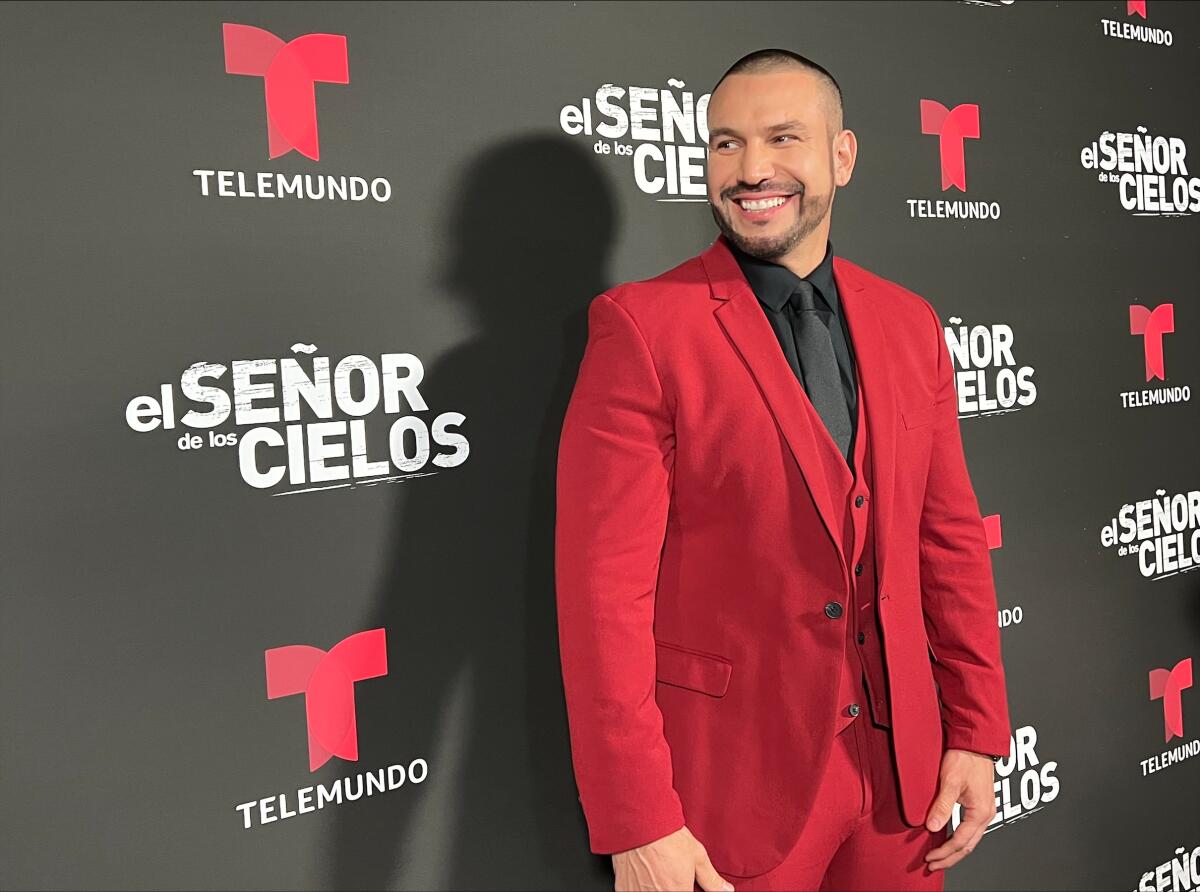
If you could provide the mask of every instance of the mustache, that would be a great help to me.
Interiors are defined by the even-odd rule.
[[[795,182],[788,184],[778,184],[770,183],[752,187],[742,184],[737,184],[724,190],[720,193],[723,200],[731,200],[735,194],[753,194],[771,192],[783,192],[794,193],[803,197],[805,190],[804,183]]]

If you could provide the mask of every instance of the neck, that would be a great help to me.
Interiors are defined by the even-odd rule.
[[[828,235],[828,225],[819,227],[812,232],[788,253],[774,262],[787,268],[801,278],[805,278],[811,274],[825,257]]]

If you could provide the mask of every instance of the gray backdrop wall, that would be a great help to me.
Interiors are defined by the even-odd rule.
[[[3,566],[0,884],[7,888],[612,888],[608,859],[589,855],[572,776],[557,657],[552,558],[556,438],[584,345],[587,302],[612,283],[654,275],[707,247],[716,231],[703,198],[703,97],[730,62],[754,48],[782,45],[815,58],[838,76],[861,151],[853,180],[834,202],[834,251],[929,298],[963,352],[958,388],[969,467],[991,533],[1016,747],[996,772],[1000,815],[978,851],[948,874],[949,889],[1190,889],[1200,885],[1200,696],[1189,676],[1200,645],[1200,509],[1197,212],[1200,208],[1200,7],[1171,1],[947,3],[7,4],[1,8],[2,272]],[[953,111],[939,134],[935,102]]]

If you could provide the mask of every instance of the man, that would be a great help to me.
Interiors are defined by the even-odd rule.
[[[825,68],[786,50],[761,50],[736,62],[714,88],[708,110],[708,198],[721,235],[702,254],[649,281],[621,284],[594,298],[589,308],[589,339],[564,421],[557,467],[556,577],[562,665],[574,765],[593,853],[612,853],[617,889],[942,889],[945,870],[974,849],[995,812],[993,760],[1010,752],[1009,724],[989,551],[961,445],[951,363],[938,315],[923,298],[832,253],[828,238],[834,192],[851,179],[857,148],[854,132],[843,128],[840,88]],[[962,823],[946,838],[953,803],[962,803]]]

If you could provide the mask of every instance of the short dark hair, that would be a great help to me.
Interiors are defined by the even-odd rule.
[[[813,72],[825,87],[829,105],[831,129],[839,129],[843,112],[843,100],[840,86],[832,74],[825,68],[811,59],[789,50],[778,48],[763,48],[745,55],[731,65],[712,88],[713,93],[728,76],[735,74],[760,74],[788,67],[799,67]]]

